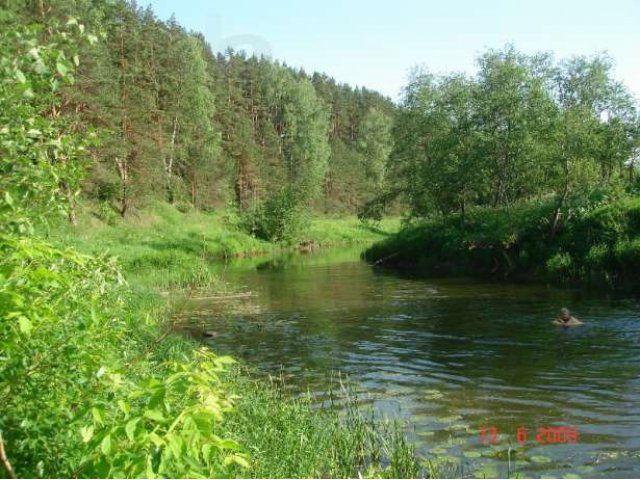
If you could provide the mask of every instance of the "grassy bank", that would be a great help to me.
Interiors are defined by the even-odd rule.
[[[513,207],[500,209],[479,208],[467,212],[465,216],[458,214],[423,221],[412,225],[374,245],[366,251],[365,256],[369,261],[392,267],[410,269],[431,275],[468,275],[506,279],[521,279],[547,281],[556,283],[626,289],[637,289],[640,285],[637,273],[640,268],[640,197],[625,196],[578,204],[564,211],[554,232],[553,224],[555,204],[545,201],[522,203]]]
[[[316,410],[309,399],[294,399],[283,395],[278,387],[257,379],[227,357],[220,357],[194,340],[175,334],[171,319],[190,289],[200,287],[216,291],[229,287],[218,283],[207,267],[209,260],[237,255],[251,255],[284,247],[262,242],[240,232],[224,228],[224,215],[180,212],[159,204],[154,210],[129,221],[105,222],[85,213],[77,230],[54,224],[46,233],[47,239],[2,237],[0,315],[9,322],[0,334],[3,357],[0,396],[3,406],[0,427],[3,444],[15,475],[33,477],[356,477],[360,475],[406,477],[421,475],[412,447],[404,439],[401,425],[373,424],[353,401],[347,412],[330,407]],[[309,239],[320,244],[367,241],[382,234],[358,227],[353,219],[325,219],[316,222]],[[105,250],[119,258],[120,265],[110,258],[97,255]],[[158,291],[169,289],[173,295],[161,296]]]
[[[233,214],[226,210],[208,213],[192,210],[184,213],[167,204],[159,203],[149,209],[130,216],[126,220],[111,216],[105,219],[93,208],[82,210],[78,227],[72,227],[62,220],[41,233],[57,244],[74,247],[87,254],[108,254],[117,257],[120,264],[133,284],[148,287],[183,287],[199,282],[209,283],[214,280],[207,272],[207,263],[241,257],[247,257],[285,250],[310,249],[372,243],[399,229],[400,222],[398,218],[387,219],[376,228],[365,227],[356,217],[313,217],[297,244],[279,244],[264,241],[256,238],[237,227]]]

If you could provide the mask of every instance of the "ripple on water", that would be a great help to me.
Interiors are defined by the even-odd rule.
[[[257,295],[250,300],[259,306],[253,313],[221,314],[219,305],[211,302],[209,314],[205,301],[198,301],[190,321],[199,328],[211,328],[219,333],[214,342],[216,350],[239,356],[263,371],[277,375],[282,367],[292,388],[311,393],[320,403],[326,400],[331,381],[335,387],[338,370],[347,375],[362,402],[377,409],[380,414],[410,418],[419,451],[426,454],[430,449],[442,449],[440,456],[464,463],[466,472],[506,477],[508,446],[513,445],[512,460],[523,476],[640,476],[640,459],[630,452],[640,452],[640,315],[637,300],[614,300],[586,296],[576,292],[541,287],[478,283],[464,280],[425,280],[402,278],[377,272],[357,260],[359,251],[336,262],[321,265],[320,255],[293,260],[302,263],[305,268],[289,268],[252,270],[227,270],[231,283],[244,285]],[[537,445],[534,439],[522,447],[516,443],[515,431],[522,424],[531,432],[544,425],[576,425],[581,435],[576,445]],[[587,323],[576,329],[558,329],[549,323],[565,304]],[[478,426],[496,426],[500,444],[490,448],[480,444]]]

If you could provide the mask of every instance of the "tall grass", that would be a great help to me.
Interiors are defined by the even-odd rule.
[[[226,476],[266,478],[351,477],[417,477],[426,473],[420,468],[412,446],[405,438],[403,424],[375,421],[364,412],[354,396],[343,402],[320,407],[309,397],[295,398],[287,394],[280,383],[257,379],[257,375],[241,365],[217,373],[219,395],[234,402],[215,425],[215,431],[233,450],[220,459],[220,474]],[[162,365],[180,365],[190,361],[199,350],[199,341],[179,335],[171,320],[180,309],[182,303],[194,290],[202,288],[217,292],[234,288],[224,284],[211,273],[210,264],[212,260],[239,255],[250,255],[282,248],[231,229],[225,223],[224,214],[181,213],[166,205],[158,205],[151,211],[136,218],[105,223],[85,212],[79,228],[74,230],[62,225],[55,226],[47,233],[51,241],[66,246],[72,245],[86,253],[108,252],[119,259],[128,283],[123,308],[127,313],[128,344],[135,338],[135,349],[126,352],[127,362],[136,361],[138,378],[162,375]],[[384,232],[361,227],[356,219],[315,219],[308,239],[322,245],[362,242],[382,238]],[[121,470],[109,470],[103,460],[104,475],[118,471],[120,476],[129,476],[124,457]],[[163,464],[166,472],[187,472],[180,467]],[[119,425],[101,426],[111,432],[117,439]],[[392,229],[395,222],[389,221],[384,226]]]
[[[340,404],[333,402],[319,407],[309,395],[293,398],[287,393],[282,379],[269,382],[252,380],[256,374],[239,369],[225,377],[231,391],[241,392],[236,411],[228,416],[224,426],[242,444],[249,445],[252,460],[251,475],[260,478],[355,478],[360,477],[415,478],[424,474],[419,465],[413,447],[405,438],[403,425],[399,423],[375,421],[344,388],[341,393],[345,399]]]

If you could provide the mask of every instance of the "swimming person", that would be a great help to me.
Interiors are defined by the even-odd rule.
[[[566,307],[561,309],[560,317],[552,322],[552,323],[566,327],[571,326],[579,325],[583,323],[571,315],[570,311]]]

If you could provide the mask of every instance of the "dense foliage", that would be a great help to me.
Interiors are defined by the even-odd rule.
[[[612,77],[612,61],[605,56],[577,57],[557,62],[548,54],[527,56],[508,46],[504,50],[487,52],[478,59],[478,72],[473,76],[455,74],[438,77],[418,70],[412,76],[394,126],[395,146],[390,162],[391,180],[387,190],[396,194],[403,194],[409,205],[411,215],[420,217],[461,211],[474,205],[495,207],[510,206],[516,202],[552,195],[557,203],[557,217],[568,201],[586,197],[595,189],[633,186],[637,164],[637,151],[640,140],[637,104],[627,90]]]
[[[0,63],[0,101],[14,109],[2,108],[4,124],[1,147],[3,195],[0,201],[0,401],[3,405],[0,426],[3,453],[3,469],[10,476],[183,476],[212,476],[228,470],[230,464],[249,465],[238,443],[215,436],[213,425],[232,404],[215,376],[229,360],[206,351],[170,361],[145,350],[157,331],[148,324],[131,330],[132,319],[127,313],[123,279],[112,260],[81,255],[73,250],[56,248],[32,236],[34,224],[57,210],[72,212],[87,141],[75,132],[66,118],[60,116],[60,86],[73,83],[70,57],[76,66],[80,60],[67,48],[81,39],[84,26],[71,18],[64,25],[43,32],[36,27],[18,27],[3,33]]]
[[[124,216],[160,199],[187,208],[211,209],[232,203],[242,210],[255,210],[276,191],[285,188],[297,191],[296,197],[303,207],[325,212],[353,213],[378,192],[391,141],[389,134],[394,107],[390,100],[373,91],[341,84],[321,73],[308,74],[267,58],[248,57],[242,52],[213,53],[202,35],[187,31],[174,20],[160,21],[149,8],[145,9],[124,0],[65,0],[59,1],[5,0],[8,8],[22,23],[39,25],[44,32],[57,23],[65,23],[71,16],[81,18],[93,39],[80,47],[81,64],[72,65],[76,81],[61,91],[60,113],[73,122],[77,131],[99,130],[103,141],[91,148],[92,160],[83,188],[86,197],[100,205],[99,210],[105,218],[112,211]]]
[[[607,56],[576,57],[556,62],[550,54],[524,55],[508,45],[504,50],[486,52],[478,60],[478,72],[473,76],[458,74],[437,76],[418,70],[411,77],[393,127],[395,146],[391,153],[384,193],[368,202],[362,213],[364,218],[379,219],[390,199],[401,196],[408,206],[407,219],[419,222],[367,252],[368,258],[383,263],[409,266],[440,274],[454,273],[545,278],[563,281],[604,284],[614,287],[637,285],[633,273],[637,267],[639,233],[634,223],[637,206],[638,183],[637,174],[640,145],[640,119],[636,100],[612,75],[612,62]]]
[[[101,181],[100,167],[107,159],[113,161],[121,181],[119,188],[121,214],[125,214],[143,177],[129,181],[128,175],[136,169],[143,148],[153,149],[163,163],[162,193],[170,201],[176,199],[183,179],[173,172],[192,172],[214,147],[215,128],[205,121],[213,113],[212,99],[194,78],[204,81],[205,63],[196,61],[201,44],[181,31],[170,43],[176,58],[192,62],[181,66],[177,76],[163,78],[163,86],[178,93],[176,97],[147,87],[137,90],[128,73],[121,75],[119,87],[113,89],[112,77],[83,78],[82,58],[99,65],[100,40],[64,8],[85,9],[90,5],[58,2],[55,7],[39,2],[12,2],[11,8],[0,11],[0,338],[0,477],[36,477],[203,478],[263,475],[337,476],[352,477],[369,467],[372,475],[413,476],[417,469],[412,450],[400,435],[384,441],[377,429],[358,414],[345,421],[336,411],[313,411],[308,403],[271,400],[269,386],[252,383],[227,367],[232,361],[175,334],[166,318],[168,305],[149,287],[217,287],[205,264],[211,249],[224,254],[234,246],[198,239],[192,251],[189,243],[149,256],[143,245],[133,246],[132,237],[117,243],[127,250],[128,277],[138,282],[129,287],[115,260],[101,255],[88,255],[66,245],[78,241],[46,241],[39,236],[62,215],[75,224],[80,217],[76,203],[83,180],[106,198],[106,212],[110,211],[108,182]],[[317,102],[305,103],[301,98],[314,97],[308,81],[291,88],[302,96],[286,104],[291,135],[286,147],[292,195],[308,194],[326,165],[328,150],[322,140],[308,141],[314,129],[321,129],[325,117]],[[168,147],[132,126],[147,113],[133,107],[154,91],[164,105],[152,125],[170,132]],[[289,423],[286,449],[306,463],[281,465],[273,447],[252,435],[258,425],[265,433],[278,431],[283,418]],[[122,39],[134,9],[123,3],[104,3],[112,15],[111,33]],[[115,113],[110,103],[83,103],[84,87],[96,96],[113,94],[131,111]],[[84,115],[96,115],[96,108],[105,108],[93,124]],[[264,248],[261,242],[247,236],[251,248]],[[114,136],[112,118],[121,122],[122,129]],[[252,400],[240,402],[239,392],[253,395]],[[266,213],[283,202],[265,203]],[[338,441],[339,447],[326,452],[325,445]],[[86,251],[104,250],[93,243]],[[153,177],[143,179],[151,190]],[[110,85],[102,91],[97,80]],[[130,47],[123,42],[118,54]],[[99,215],[112,224],[103,210]],[[386,468],[386,457],[395,461]],[[309,448],[318,455],[304,455]]]
[[[545,280],[557,283],[581,284],[587,286],[634,290],[640,287],[637,273],[640,266],[640,200],[626,195],[601,199],[594,194],[589,200],[570,207],[555,236],[550,235],[556,205],[553,201],[522,202],[509,208],[476,207],[467,211],[465,215],[458,213],[422,220],[368,249],[365,256],[369,259],[383,265],[415,269],[431,275],[472,275],[513,280]]]

